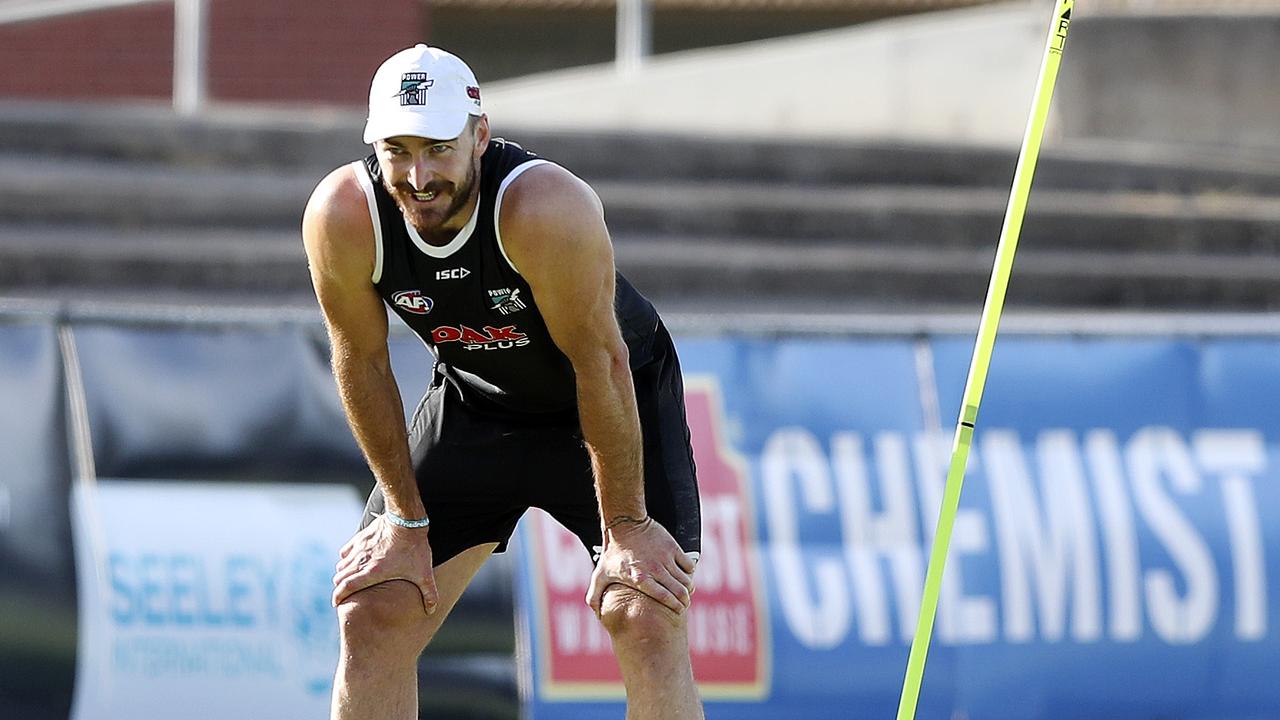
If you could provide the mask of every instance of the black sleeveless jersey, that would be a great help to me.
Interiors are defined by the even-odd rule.
[[[480,409],[517,413],[576,412],[576,385],[571,363],[552,341],[530,287],[505,255],[496,226],[505,188],[523,171],[548,162],[510,142],[494,138],[482,157],[477,208],[464,229],[446,246],[428,245],[408,222],[383,184],[380,167],[372,154],[355,170],[368,199],[378,247],[373,282],[387,305],[424,341],[437,358],[436,373],[458,388],[464,401]],[[619,274],[616,286],[615,309],[633,368],[642,366],[651,356],[658,317],[652,305]],[[570,260],[562,271],[575,272]]]

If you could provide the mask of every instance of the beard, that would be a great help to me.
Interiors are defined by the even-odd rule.
[[[447,236],[452,230],[446,230],[445,225],[456,218],[462,211],[475,189],[478,163],[474,163],[469,166],[467,174],[461,184],[441,180],[428,183],[421,192],[434,192],[436,197],[429,207],[413,199],[414,189],[407,183],[392,185],[383,175],[383,186],[395,201],[405,218],[419,233],[423,238],[432,244],[446,244],[451,238]],[[444,198],[448,199],[447,205],[437,204]]]

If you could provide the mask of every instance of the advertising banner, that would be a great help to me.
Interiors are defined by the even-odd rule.
[[[1280,686],[1273,681],[1280,652],[1275,629],[1280,617],[1280,439],[1280,342],[1273,339],[1200,340],[1009,337],[996,348],[955,528],[919,710],[920,717],[1021,719],[1170,717],[1226,720],[1280,716]],[[704,510],[704,552],[689,623],[694,666],[711,717],[728,720],[892,717],[897,706],[972,343],[968,336],[913,340],[684,340],[680,346]],[[621,688],[607,639],[582,601],[591,567],[578,542],[541,515],[522,524],[518,584],[524,689],[531,719],[622,717]]]
[[[753,513],[745,465],[718,437],[721,405],[713,384],[695,384],[688,394],[688,413],[695,442],[694,449],[701,478],[703,532],[702,559],[698,568],[697,604],[690,610],[690,642],[701,690],[709,696],[732,698],[762,698],[768,693],[769,642],[763,580],[757,558],[747,551],[754,543]],[[535,576],[546,579],[531,598],[538,625],[551,631],[538,635],[538,681],[541,692],[550,699],[605,699],[622,697],[621,674],[611,651],[609,638],[583,598],[592,568],[579,540],[541,512],[532,512],[526,522]]]
[[[0,317],[0,551],[0,717],[28,720],[66,720],[74,680],[76,620],[75,576],[67,495],[71,476],[66,445],[65,385],[55,326],[47,322],[6,322]]]
[[[135,326],[87,323],[73,329],[85,391],[85,402],[97,474],[111,478],[155,478],[185,481],[207,479],[274,482],[341,483],[369,475],[347,426],[322,345],[315,335],[293,326],[259,328]]]
[[[363,506],[349,486],[285,485],[104,480],[78,485],[73,492],[81,629],[73,720],[118,720],[122,718],[180,718],[199,720],[258,717],[301,720],[327,716],[338,649],[337,621],[330,600],[337,551],[353,532]]]

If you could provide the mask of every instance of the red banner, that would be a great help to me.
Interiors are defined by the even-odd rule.
[[[696,590],[689,614],[689,637],[695,677],[704,696],[725,699],[758,699],[768,694],[770,653],[764,588],[758,562],[749,549],[757,546],[747,465],[723,438],[723,412],[715,380],[694,378],[687,381],[686,407],[698,475],[702,515],[702,555],[695,574]],[[549,699],[592,699],[622,697],[621,675],[611,649],[610,639],[584,599],[592,568],[578,539],[541,512],[531,513],[531,554],[534,559],[536,626],[540,695]]]

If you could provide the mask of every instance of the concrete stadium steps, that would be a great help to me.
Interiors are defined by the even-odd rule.
[[[1005,188],[868,185],[805,186],[748,180],[644,182],[611,180],[595,182],[614,233],[777,238],[975,248],[994,246],[1009,197]],[[304,202],[319,179],[311,174],[253,169],[192,169],[149,163],[105,163],[95,160],[0,156],[0,224],[94,224],[102,228],[236,228],[298,232]],[[1062,190],[1038,185],[1028,208],[1025,241],[1054,248],[1159,249],[1174,251],[1272,253],[1280,250],[1280,197],[1221,192],[1186,195],[1164,192]]]
[[[1007,201],[1016,153],[993,148],[729,141],[659,136],[512,134],[590,180],[603,198],[621,269],[662,307],[813,311],[847,308],[975,307],[983,297]],[[223,297],[265,304],[314,305],[298,230],[305,200],[324,172],[364,152],[350,114],[279,118],[220,116],[200,121],[180,120],[165,112],[107,108],[93,114],[82,108],[24,115],[0,104],[0,295],[159,296],[217,303]],[[1280,308],[1280,160],[1204,148],[1081,145],[1047,150],[1037,173],[1009,301],[1032,307],[1258,310]]]
[[[860,184],[1008,187],[1017,160],[1017,147],[998,148],[957,145],[914,145],[878,142],[738,142],[733,138],[600,133],[559,133],[498,126],[493,131],[562,164],[588,180],[738,180],[801,185]],[[203,119],[178,118],[162,107],[52,105],[43,103],[0,103],[0,153],[161,164],[195,169],[256,168],[278,172],[297,171],[314,178],[335,167],[369,152],[359,140],[363,117],[350,111],[298,110],[240,112],[224,108]],[[1075,142],[1062,147],[1048,140],[1037,171],[1037,187],[1106,191],[1123,190],[1187,193],[1214,191],[1280,195],[1280,157],[1256,153],[1244,155],[1210,147]]]
[[[901,310],[906,307],[981,307],[994,260],[994,245],[986,250],[799,245],[792,243],[665,241],[633,244],[625,241],[618,243],[618,265],[637,287],[661,304],[684,312],[735,307],[732,298],[739,298],[739,309],[793,311],[820,307],[828,311]],[[1021,245],[1007,297],[1011,306],[1035,309],[1145,307],[1187,310],[1225,307],[1276,307],[1280,292],[1280,257],[1259,255],[1217,256],[1157,252],[1057,251]]]
[[[181,118],[164,106],[23,102],[0,103],[0,153],[28,153],[50,158],[69,157],[208,168],[225,167],[293,168],[319,171],[368,152],[360,140],[361,117],[348,111],[331,112],[315,109],[276,112],[256,109],[248,114],[224,109],[215,117]]]
[[[299,233],[197,228],[175,228],[131,230],[105,229],[89,225],[69,226],[0,226],[0,294],[40,292],[46,290],[78,290],[82,294],[132,287],[150,292],[222,292],[311,301],[312,295],[305,256]]]
[[[689,311],[729,305],[759,310],[820,308],[879,309],[925,305],[980,306],[994,257],[994,240],[979,248],[935,247],[917,244],[878,244],[753,237],[682,237],[620,234],[615,238],[618,265],[638,288],[662,307]],[[69,228],[0,226],[0,287],[37,294],[66,292],[83,298],[118,289],[124,276],[148,294],[207,296],[228,293],[284,305],[306,307],[314,304],[300,239],[292,232],[191,229],[101,232],[89,227]],[[1189,309],[1219,305],[1270,306],[1280,295],[1280,258],[1275,254],[1216,254],[1156,251],[1062,250],[1025,241],[1020,248],[1009,302],[1034,308],[1142,306]]]
[[[641,184],[597,183],[611,227],[620,232],[645,232],[672,235],[802,239],[847,244],[886,243],[919,247],[993,248],[998,239],[1010,192],[1006,188],[894,187],[890,186],[802,187],[738,182]],[[1228,194],[1182,195],[1163,193],[1069,191],[1039,188],[1033,193],[1024,227],[1024,240],[1056,249],[1157,249],[1186,252],[1275,252],[1280,249],[1280,198]]]
[[[299,229],[305,201],[321,177],[257,169],[203,169],[151,163],[107,162],[95,159],[0,155],[0,223],[92,223],[103,229],[160,227],[287,228]]]
[[[1009,187],[1016,167],[1018,147],[1000,148],[959,145],[922,145],[861,141],[839,144],[828,142],[739,142],[723,138],[623,135],[521,135],[511,136],[529,149],[557,160],[588,180],[727,180],[796,185],[914,185],[960,187]],[[1050,141],[1042,152],[1036,171],[1037,187],[1085,190],[1193,193],[1216,191],[1280,195],[1280,157],[1254,155],[1246,157],[1216,149],[1078,142],[1068,146],[1056,146]]]

